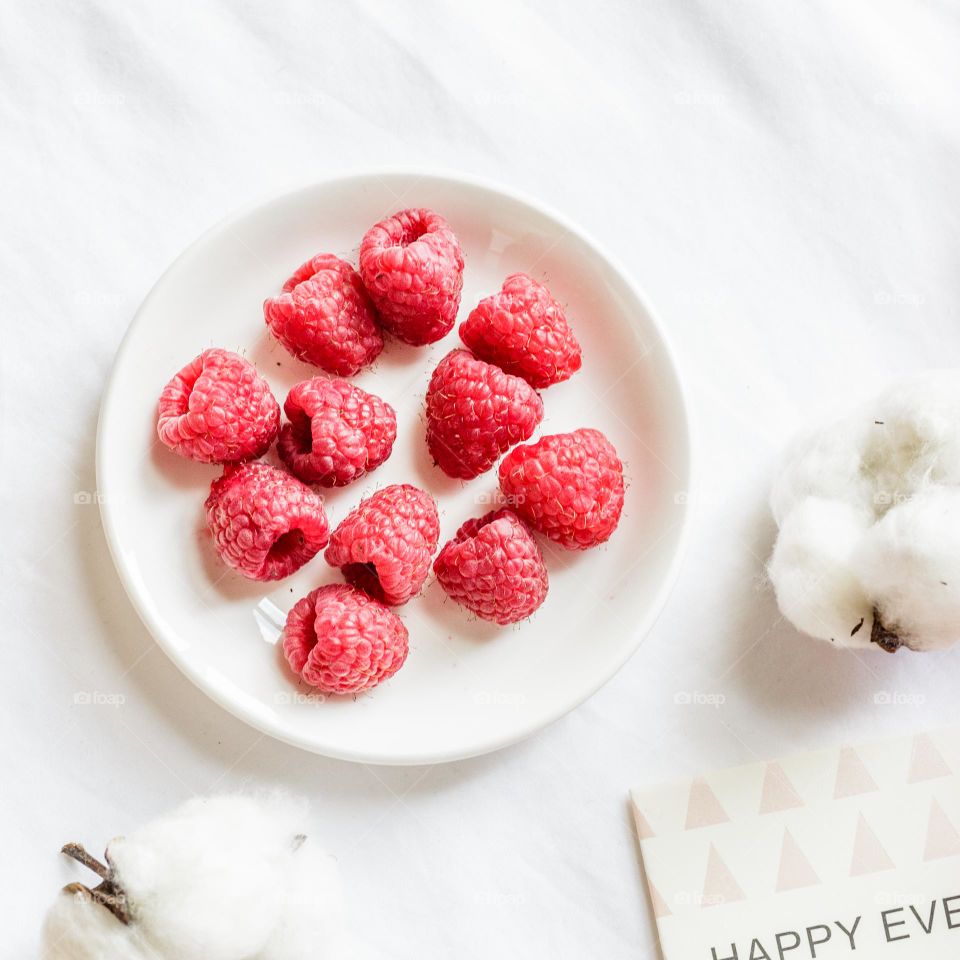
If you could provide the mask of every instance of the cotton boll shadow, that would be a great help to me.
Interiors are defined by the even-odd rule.
[[[730,606],[740,614],[724,630],[725,637],[735,640],[734,664],[728,669],[730,683],[741,687],[743,694],[776,716],[788,713],[795,718],[809,718],[812,723],[825,719],[825,711],[832,713],[854,709],[862,699],[863,668],[856,662],[857,653],[833,649],[827,643],[801,634],[783,617],[777,605],[775,595],[766,573],[766,563],[773,550],[777,532],[776,524],[764,505],[757,514],[750,539],[751,551],[756,560],[751,590]]]

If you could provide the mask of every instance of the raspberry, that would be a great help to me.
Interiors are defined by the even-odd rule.
[[[172,378],[162,391],[158,406],[157,432],[162,442],[181,456],[203,462],[227,463],[259,457],[269,449],[279,430],[280,410],[267,382],[260,376],[252,364],[235,353],[217,348],[206,350]]]
[[[294,357],[339,376],[352,376],[375,359],[383,349],[383,340],[373,305],[358,274],[350,264],[331,254],[319,254],[301,266],[285,283],[281,294],[264,302],[264,319],[274,335]]]
[[[229,468],[214,482],[205,504],[207,523],[220,557],[226,564],[247,577],[256,580],[278,580],[290,575],[316,555],[327,543],[329,530],[322,499],[296,479],[279,469],[262,462],[253,462]]]
[[[404,663],[408,652],[408,632],[398,617],[385,606],[354,587],[344,584],[332,584],[317,588],[296,603],[288,615],[283,636],[283,651],[290,666],[305,682],[327,694],[356,694],[370,689],[394,675]]]
[[[474,357],[469,351],[459,349],[451,352],[439,363],[431,378],[426,396],[427,444],[433,459],[449,477],[471,479],[488,470],[505,451],[515,444],[529,438],[543,417],[543,406],[540,397],[526,382]]]
[[[477,357],[499,366],[506,372],[523,378],[534,388],[544,388],[567,379],[581,367],[581,349],[567,321],[562,307],[544,286],[522,272],[506,278],[499,293],[483,298],[458,330],[461,338]]]
[[[324,557],[329,564],[341,568],[346,580],[389,606],[403,604],[419,591],[428,573],[439,536],[439,521],[435,502],[430,495],[412,485],[391,485],[363,500],[334,530]]]
[[[544,601],[548,588],[548,576],[539,547],[526,526],[511,510],[501,508],[478,519],[470,519],[460,527],[454,538],[443,547],[434,564],[434,570],[440,584],[448,595],[481,618],[503,625],[514,623],[531,615]]]
[[[464,263],[460,245],[446,220],[427,209],[408,209],[376,224],[363,237],[360,249],[360,272],[367,290],[378,310],[384,328],[406,343],[420,345],[431,343],[445,336],[454,324],[462,291]]]
[[[518,514],[535,529],[566,548],[586,549],[605,542],[617,527],[623,506],[624,485],[622,464],[613,445],[599,430],[580,429],[574,432],[543,437],[538,443],[519,447],[505,457],[499,468],[500,487]]]
[[[285,465],[302,481],[329,487],[346,485],[377,467],[390,455],[397,431],[395,413],[389,404],[344,380],[316,378],[295,385],[286,398],[284,409],[289,422],[281,428],[277,449]]]

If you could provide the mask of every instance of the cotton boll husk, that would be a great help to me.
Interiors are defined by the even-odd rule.
[[[913,650],[928,650],[950,646],[960,637],[960,488],[932,487],[910,500],[896,504],[865,536],[854,557],[854,568],[869,595],[875,597],[882,624]]]
[[[790,511],[781,527],[769,569],[780,610],[797,628],[810,635],[848,647],[866,647],[870,645],[872,621],[872,605],[851,568],[851,559],[873,521],[869,510],[836,500],[808,497]]]
[[[878,513],[932,485],[960,485],[960,371],[936,371],[894,384],[881,395],[864,417],[874,423],[862,452],[863,471],[872,477]]]
[[[130,835],[110,842],[109,854],[119,880],[131,902],[133,918],[146,940],[164,956],[181,960],[229,960],[253,956],[262,950],[281,918],[286,879],[294,855],[293,838],[304,830],[304,808],[279,798],[263,803],[244,796],[194,799]]]
[[[286,878],[287,890],[283,911],[277,926],[264,948],[254,960],[339,960],[347,955],[347,944],[343,921],[343,908],[341,890],[336,862],[308,838],[304,844],[294,855]]]
[[[770,500],[772,512],[778,525],[782,525],[790,511],[807,498],[814,497],[870,507],[873,499],[872,479],[861,472],[861,452],[868,438],[868,424],[872,426],[872,418],[857,416],[843,419],[827,426],[804,432],[791,442],[784,455],[781,468],[774,482]]]
[[[63,891],[59,893],[48,912],[43,929],[41,960],[163,960],[142,939],[137,928],[124,925],[106,908],[81,892]]]

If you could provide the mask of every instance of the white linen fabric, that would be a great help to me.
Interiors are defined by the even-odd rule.
[[[877,392],[885,380],[932,366],[960,365],[960,109],[960,9],[944,0],[813,0],[809,2],[477,3],[71,3],[29,0],[0,5],[2,279],[3,639],[0,680],[4,957],[32,957],[43,912],[57,889],[77,874],[56,852],[67,839],[95,846],[198,793],[278,785],[310,795],[318,839],[341,860],[348,910],[370,957],[655,957],[655,938],[628,815],[626,787],[893,731],[907,732],[957,721],[960,650],[920,655],[838,651],[800,636],[780,618],[763,572],[775,531],[766,503],[774,458],[793,430],[815,413]],[[699,488],[691,551],[668,609],[629,665],[587,704],[526,743],[485,758],[433,768],[379,769],[319,759],[259,736],[194,690],[150,640],[120,589],[100,530],[93,467],[97,406],[115,349],[139,301],[168,263],[208,225],[248,202],[335,171],[370,165],[426,165],[478,174],[527,191],[561,209],[612,248],[657,305],[678,350],[698,425]]]

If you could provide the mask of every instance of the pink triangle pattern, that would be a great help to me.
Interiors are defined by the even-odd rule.
[[[662,896],[654,884],[650,882],[649,886],[652,905],[655,917],[657,919],[673,915]]]
[[[776,893],[820,884],[820,879],[790,833],[788,829],[784,829],[778,876],[776,886]]]
[[[895,865],[861,813],[858,820],[850,871],[850,877],[861,876],[894,869]]]
[[[928,734],[919,734],[913,738],[910,763],[907,782],[911,784],[951,775],[952,771]]]
[[[707,867],[701,903],[702,908],[723,905],[747,899],[745,895],[721,858],[714,845],[710,844]]]
[[[647,840],[656,836],[645,816],[636,803],[637,802],[633,802],[633,809],[635,824],[638,837],[641,840]]]
[[[729,822],[729,818],[713,791],[703,778],[695,778],[692,783],[689,795],[685,828],[689,830]]]
[[[834,798],[838,799],[866,793],[876,791],[878,787],[856,751],[851,748],[843,748],[840,752],[835,783]]]
[[[931,804],[924,855],[924,862],[949,857],[960,854],[960,835],[936,799],[932,799]]]
[[[762,815],[800,807],[805,805],[779,763],[772,762],[767,764],[764,776],[759,812]]]

